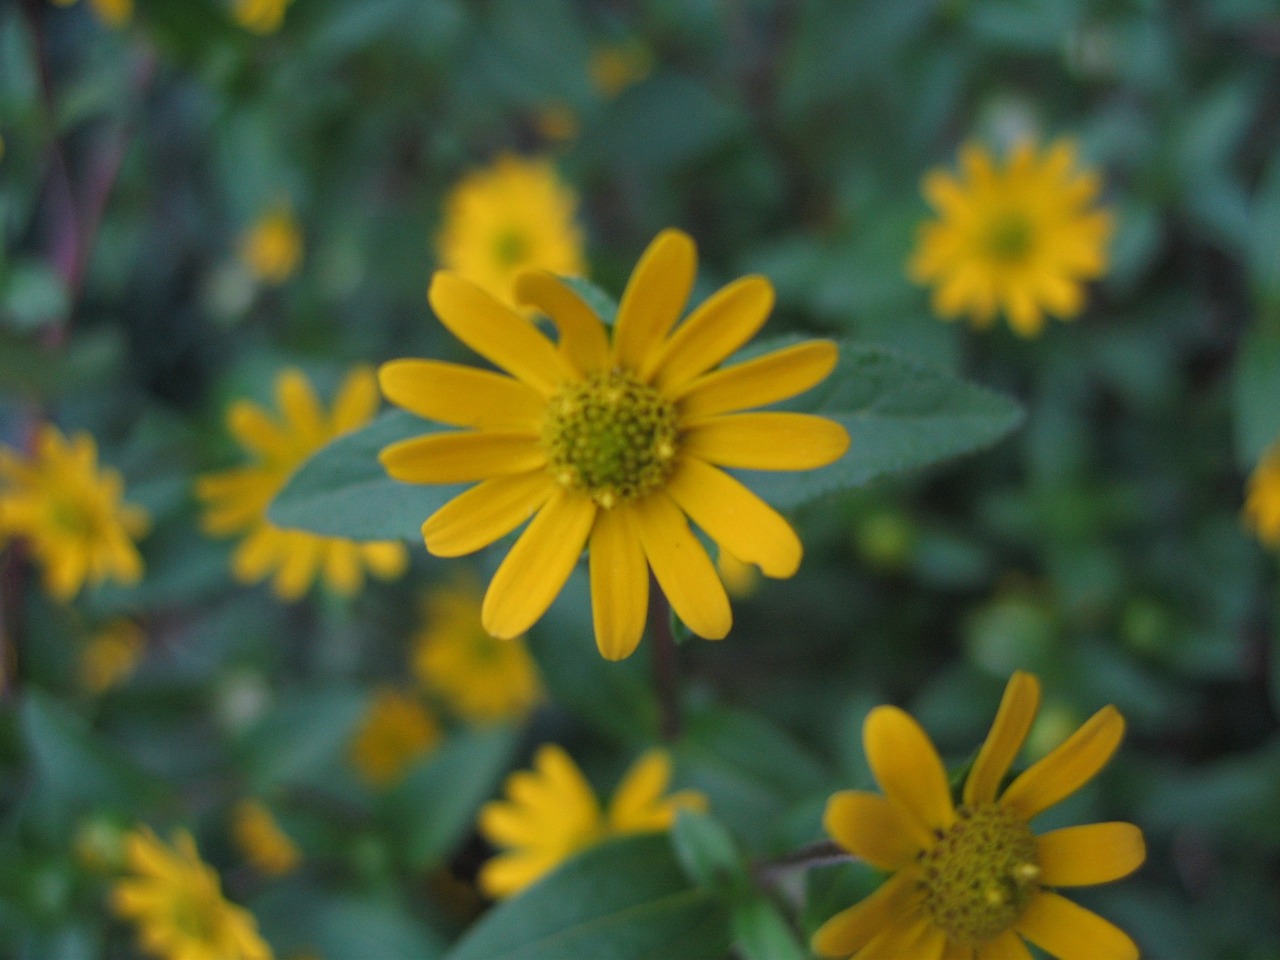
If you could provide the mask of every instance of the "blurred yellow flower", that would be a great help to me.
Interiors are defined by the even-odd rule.
[[[293,274],[300,264],[303,253],[303,234],[290,208],[286,206],[279,206],[261,216],[241,237],[239,247],[240,260],[256,278],[270,284],[282,284]]]
[[[232,405],[225,419],[232,434],[255,461],[243,467],[202,476],[196,482],[196,494],[207,505],[201,527],[212,536],[244,535],[232,558],[232,574],[243,583],[263,581],[274,572],[273,591],[284,600],[300,599],[318,576],[337,594],[352,595],[362,587],[364,567],[380,578],[397,578],[407,566],[407,548],[398,541],[360,542],[274,526],[266,517],[268,506],[296,468],[313,453],[334,438],[370,422],[378,405],[376,381],[368,367],[358,367],[349,373],[339,389],[331,413],[326,414],[304,373],[288,367],[276,377],[276,401],[282,417],[278,420],[256,403],[242,400]]]
[[[880,706],[869,713],[862,734],[870,768],[885,795],[848,790],[830,797],[823,823],[836,843],[873,866],[894,873],[872,896],[830,918],[813,936],[812,949],[822,956],[969,958],[1030,958],[1023,938],[1061,960],[1137,960],[1137,948],[1126,934],[1094,913],[1061,896],[1053,888],[1100,884],[1124,877],[1144,862],[1145,846],[1141,831],[1132,824],[1113,822],[1063,828],[1035,836],[1028,822],[1090,781],[1110,759],[1122,739],[1125,721],[1113,706],[1104,707],[1058,747],[1000,789],[1037,713],[1041,688],[1034,675],[1018,672],[1011,677],[991,730],[969,771],[956,807],[942,762],[926,734],[908,714],[894,707]]]
[[[233,838],[242,855],[260,872],[272,876],[280,876],[293,871],[301,861],[301,852],[295,843],[283,830],[265,804],[255,799],[245,799],[236,804],[232,811],[231,829]]]
[[[145,639],[141,627],[132,620],[121,618],[110,622],[85,643],[79,654],[79,674],[81,687],[95,694],[102,693],[121,682],[132,674],[145,651]]]
[[[796,413],[741,411],[798,394],[827,377],[837,361],[836,345],[827,341],[804,342],[722,370],[714,369],[761,328],[773,305],[773,288],[763,276],[748,276],[724,287],[676,326],[694,283],[697,253],[689,236],[669,229],[652,242],[631,277],[611,332],[573,289],[548,272],[526,272],[516,284],[520,299],[551,317],[560,335],[556,342],[472,283],[445,270],[436,274],[429,297],[447,329],[510,376],[437,361],[400,359],[383,365],[378,376],[388,400],[420,416],[467,429],[406,440],[383,449],[379,457],[392,478],[415,483],[478,483],[427,518],[422,528],[427,549],[438,556],[460,556],[487,546],[534,517],[495,573],[481,608],[485,630],[506,639],[524,633],[551,605],[588,545],[595,636],[602,656],[614,660],[629,656],[641,638],[648,614],[649,568],[677,614],[697,635],[715,640],[726,636],[732,620],[727,595],[713,564],[685,518],[691,518],[721,547],[773,577],[791,577],[799,567],[802,545],[786,520],[722,468],[804,470],[834,462],[849,445],[845,429],[829,419]]]
[[[232,14],[235,21],[243,27],[256,33],[263,34],[275,32],[281,27],[286,8],[291,4],[293,0],[233,0]]]
[[[579,133],[579,122],[576,114],[571,106],[562,102],[552,102],[541,107],[533,114],[533,124],[539,135],[545,140],[556,142],[562,142],[574,139]]]
[[[509,896],[523,890],[576,853],[613,836],[669,830],[679,809],[706,810],[706,797],[694,790],[665,795],[671,776],[670,755],[658,748],[647,752],[634,763],[619,784],[605,815],[595,794],[572,759],[560,746],[550,744],[540,747],[534,757],[533,770],[516,772],[509,777],[504,790],[508,799],[488,802],[479,812],[479,830],[488,841],[505,850],[483,864],[478,877],[481,889],[493,898]]]
[[[272,960],[272,951],[259,935],[254,918],[247,910],[224,899],[217,873],[201,860],[192,836],[186,830],[175,831],[172,847],[163,844],[148,827],[140,827],[126,838],[126,853],[129,872],[115,883],[110,899],[115,913],[136,925],[140,944],[148,953],[166,960]]]
[[[143,564],[134,542],[149,529],[149,517],[143,509],[122,502],[123,480],[115,469],[98,467],[96,443],[88,433],[79,433],[68,441],[54,425],[44,424],[37,430],[34,453],[28,457],[10,448],[0,446],[0,546],[12,539],[25,539],[35,560],[42,566],[45,588],[56,599],[67,600],[79,591],[85,583],[99,584],[110,579],[132,586],[142,578]]]
[[[1093,171],[1078,172],[1076,148],[1070,140],[1059,140],[1040,153],[1029,141],[1018,144],[1001,170],[984,147],[971,143],[961,150],[963,173],[959,179],[946,170],[934,169],[924,178],[923,193],[940,216],[923,227],[908,270],[917,282],[934,285],[933,309],[946,320],[967,314],[976,327],[987,327],[1001,310],[1016,333],[1028,337],[1040,334],[1046,314],[1068,321],[1083,310],[1083,284],[1102,275],[1107,267],[1107,246],[1114,225],[1110,213],[1093,205],[1101,185]]]
[[[375,787],[389,786],[401,778],[413,762],[429,753],[441,740],[441,732],[437,721],[416,698],[387,686],[376,692],[364,717],[350,744],[349,757],[353,766],[366,782]]]
[[[437,253],[441,266],[469,280],[508,306],[514,305],[514,278],[525,269],[543,269],[559,275],[582,276],[586,271],[582,232],[575,221],[577,196],[559,180],[550,161],[501,155],[490,167],[472,172],[453,188],[446,200],[443,226],[437,238]]]
[[[1261,542],[1269,547],[1280,547],[1280,440],[1267,449],[1249,479],[1244,510],[1244,522],[1256,535]]]
[[[425,624],[414,640],[413,667],[423,687],[441,697],[453,712],[465,720],[479,724],[523,719],[543,697],[537,669],[522,636],[502,641],[487,634],[481,625],[481,596],[478,586],[471,582],[434,589],[425,598]]]
[[[605,99],[612,99],[629,87],[646,78],[651,72],[653,65],[652,55],[644,45],[635,41],[599,46],[592,51],[588,65],[588,75],[593,86]]]
[[[109,26],[116,27],[123,25],[131,18],[134,5],[133,0],[90,0],[90,5],[101,20]],[[51,0],[56,6],[66,7],[73,5],[78,0]]]

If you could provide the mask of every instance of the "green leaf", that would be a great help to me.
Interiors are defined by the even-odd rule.
[[[736,471],[746,484],[774,506],[789,510],[822,496],[860,486],[880,478],[921,468],[992,445],[1019,425],[1024,415],[1018,404],[1005,396],[922,365],[890,351],[842,342],[837,368],[825,382],[786,408],[816,413],[839,422],[848,430],[852,443],[843,458],[825,468],[799,473]]]
[[[744,960],[808,960],[811,955],[803,946],[779,909],[769,900],[762,897],[755,897],[735,905],[732,914],[732,925],[734,944]]]
[[[1235,437],[1237,454],[1240,464],[1248,470],[1255,466],[1266,448],[1280,436],[1280,369],[1280,332],[1273,333],[1259,328],[1250,332],[1241,345],[1234,378]]]
[[[728,952],[730,944],[728,917],[722,905],[706,892],[689,885],[674,858],[667,836],[661,835],[628,836],[587,850],[518,896],[501,904],[485,916],[448,956],[448,960],[564,960],[573,956],[595,960],[655,960],[659,958],[720,958]]]
[[[605,325],[611,327],[615,324],[618,306],[617,301],[601,288],[585,278],[569,276],[560,276],[560,280],[574,291]]]
[[[118,330],[103,330],[75,336],[65,350],[55,352],[30,339],[0,335],[0,389],[43,399],[58,397],[112,380],[123,362],[125,346]]]
[[[331,762],[341,754],[365,706],[365,695],[356,689],[319,688],[290,691],[275,708],[244,733],[238,744],[240,764],[254,791],[261,793],[271,787],[312,773]]]
[[[726,829],[710,815],[692,810],[680,810],[672,830],[672,844],[678,859],[687,876],[699,886],[711,892],[728,895],[745,890],[749,885],[742,859],[734,840]]]
[[[38,262],[18,262],[11,265],[5,282],[0,290],[0,323],[20,331],[28,331],[59,322],[66,318],[70,303],[66,284],[56,270],[46,264]]]

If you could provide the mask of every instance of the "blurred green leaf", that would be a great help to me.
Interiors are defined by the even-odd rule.
[[[1233,385],[1235,424],[1235,442],[1238,461],[1244,469],[1251,470],[1271,443],[1280,438],[1280,395],[1280,331],[1272,331],[1258,327],[1245,336],[1238,355]]]
[[[1280,155],[1270,164],[1254,201],[1252,224],[1248,246],[1250,278],[1263,315],[1262,319],[1267,329],[1280,332]]]
[[[53,351],[30,339],[0,335],[0,390],[46,399],[76,392],[108,382],[115,377],[123,361],[125,346],[117,330],[105,329],[75,336],[63,351]]]
[[[728,917],[723,907],[706,892],[690,886],[675,860],[666,835],[643,835],[620,838],[586,850],[516,897],[501,903],[483,917],[448,955],[448,960],[564,960],[573,956],[595,960],[651,960],[656,957],[713,958],[724,956],[730,945]]]
[[[340,758],[365,705],[366,695],[361,691],[349,688],[318,687],[291,690],[281,701],[238,739],[236,749],[242,769],[255,793],[264,794],[271,788],[315,772]]]
[[[20,332],[24,332],[64,321],[69,310],[70,298],[65,282],[52,266],[42,262],[20,261],[10,263],[0,286],[0,324]]]
[[[807,960],[812,956],[802,945],[783,914],[773,902],[763,897],[757,896],[736,904],[733,908],[731,917],[734,945],[744,960]]]
[[[741,855],[734,840],[725,828],[709,814],[693,810],[684,809],[679,811],[671,834],[672,844],[681,866],[688,877],[703,889],[726,896],[746,891],[749,885]]]
[[[602,161],[625,170],[639,171],[651,176],[663,174],[707,156],[745,128],[747,118],[733,106],[714,95],[708,88],[692,78],[676,75],[663,75],[653,77],[627,90],[616,100],[595,131],[590,147],[604,154]],[[678,106],[679,122],[673,122],[672,109]]]

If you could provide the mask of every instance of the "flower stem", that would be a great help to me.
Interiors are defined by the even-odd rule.
[[[670,605],[655,579],[651,579],[650,588],[649,620],[651,625],[653,665],[653,678],[660,709],[660,731],[664,741],[671,742],[678,738],[682,727],[676,645],[672,630]]]
[[[790,853],[758,864],[753,871],[757,880],[763,884],[768,884],[776,880],[779,874],[798,869],[808,869],[843,862],[852,862],[859,859],[832,841],[819,841],[800,848]]]

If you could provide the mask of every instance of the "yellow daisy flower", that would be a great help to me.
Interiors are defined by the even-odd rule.
[[[376,693],[350,745],[349,758],[356,771],[373,787],[386,787],[399,780],[413,762],[431,751],[441,739],[441,731],[436,720],[417,699],[392,688],[383,688]]]
[[[243,27],[255,33],[264,34],[275,32],[281,27],[286,8],[291,4],[292,0],[233,0],[232,15],[234,20]]]
[[[436,242],[440,266],[462,276],[509,306],[515,303],[514,282],[520,271],[539,268],[560,275],[580,276],[586,273],[582,232],[575,222],[577,196],[559,180],[552,164],[545,160],[502,155],[489,167],[468,174],[446,198],[444,223]]]
[[[79,433],[68,441],[54,425],[44,424],[36,433],[34,454],[28,457],[8,447],[0,447],[0,545],[17,538],[25,539],[35,560],[42,566],[46,591],[56,599],[67,600],[79,591],[85,583],[99,584],[111,578],[128,586],[139,582],[144,567],[134,542],[149,530],[149,517],[143,509],[122,502],[123,480],[115,469],[98,467],[96,443],[88,433]]]
[[[522,637],[498,641],[483,630],[481,622],[481,593],[473,582],[433,590],[427,595],[425,624],[414,640],[413,667],[424,688],[440,696],[457,715],[470,722],[487,723],[523,719],[543,697],[537,668]]]
[[[210,536],[244,535],[232,558],[232,574],[243,583],[261,582],[274,572],[273,591],[284,600],[300,599],[318,576],[337,594],[352,595],[362,587],[364,567],[382,579],[398,577],[407,566],[407,548],[398,541],[360,542],[276,527],[266,519],[267,507],[297,467],[313,453],[334,438],[370,422],[378,405],[376,382],[370,369],[360,366],[346,376],[330,413],[326,414],[305,375],[294,367],[283,370],[276,379],[276,400],[282,415],[278,421],[257,404],[242,400],[232,405],[226,417],[229,430],[256,461],[243,467],[199,477],[195,493],[207,505],[201,526]]]
[[[414,483],[479,483],[436,511],[422,526],[426,548],[438,556],[457,556],[481,550],[533,517],[491,580],[482,607],[482,624],[492,635],[505,639],[524,633],[550,606],[588,545],[595,635],[602,655],[615,661],[633,652],[645,627],[650,569],[673,608],[694,633],[711,640],[725,637],[732,623],[729,602],[714,565],[686,521],[691,517],[720,547],[772,577],[791,577],[801,561],[801,542],[784,518],[721,468],[800,470],[830,464],[847,449],[848,434],[832,420],[797,413],[741,411],[798,394],[825,378],[836,364],[836,345],[827,341],[806,342],[721,370],[714,369],[762,327],[773,305],[773,287],[761,276],[744,277],[721,290],[676,326],[694,283],[697,256],[691,238],[673,229],[659,235],[642,257],[624,293],[612,333],[570,287],[548,272],[525,272],[516,284],[521,301],[548,314],[559,332],[558,344],[470,282],[445,270],[435,274],[430,301],[447,329],[510,376],[425,359],[391,361],[378,372],[383,392],[392,402],[418,415],[468,429],[407,440],[383,449],[379,458],[392,477]]]
[[[653,57],[647,48],[639,42],[632,41],[600,46],[592,51],[588,64],[588,76],[593,87],[604,99],[613,99],[631,86],[646,78],[651,72],[653,65]]]
[[[257,870],[266,875],[279,876],[292,872],[301,861],[301,851],[262,802],[254,799],[245,799],[236,804],[232,811],[231,832],[238,849]]]
[[[132,0],[90,0],[90,5],[101,20],[110,27],[120,27],[131,18],[134,5]],[[55,5],[65,7],[73,5],[78,0],[51,0]]]
[[[1113,229],[1111,213],[1093,206],[1101,185],[1095,172],[1077,172],[1077,153],[1072,142],[1060,139],[1040,154],[1028,141],[1016,146],[1003,169],[998,169],[991,155],[978,144],[968,144],[961,152],[963,173],[959,179],[943,169],[929,172],[923,183],[923,192],[940,217],[924,226],[908,270],[917,282],[934,285],[933,307],[945,320],[968,314],[975,326],[987,327],[1002,310],[1014,332],[1030,338],[1042,330],[1045,313],[1066,321],[1081,312],[1084,302],[1083,284],[1102,275],[1107,267],[1107,244]]]
[[[150,954],[168,960],[272,960],[272,951],[259,935],[254,917],[243,908],[224,899],[217,873],[201,859],[191,834],[183,830],[175,831],[173,845],[168,847],[144,826],[132,832],[125,841],[129,873],[114,884],[110,901],[116,914],[136,924],[140,945]]]
[[[664,796],[672,774],[669,754],[659,749],[648,751],[633,764],[616,789],[606,814],[577,765],[561,747],[549,743],[537,749],[532,770],[515,772],[506,781],[505,792],[508,799],[488,802],[480,811],[478,827],[484,838],[506,851],[485,862],[478,876],[481,889],[494,899],[518,893],[576,853],[613,836],[669,830],[679,809],[706,810],[706,797],[695,791],[683,791]]]
[[[136,622],[122,618],[110,622],[101,630],[88,640],[80,652],[78,664],[81,688],[95,694],[100,694],[122,682],[134,672],[145,651],[145,640],[143,632]]]
[[[289,207],[281,205],[263,215],[242,235],[239,245],[239,259],[257,279],[276,286],[283,283],[297,270],[303,255],[303,237],[301,229]]]
[[[1280,547],[1280,442],[1276,442],[1266,451],[1249,479],[1243,518],[1247,526],[1252,529],[1262,543],[1269,547]]]
[[[1036,836],[1028,825],[1032,819],[1088,782],[1109,760],[1121,741],[1125,721],[1112,705],[1102,708],[1067,740],[999,790],[1034,720],[1041,694],[1036,677],[1018,671],[1009,682],[994,723],[965,780],[958,807],[954,804],[943,765],[927,735],[908,714],[892,706],[877,707],[866,718],[863,735],[868,761],[884,795],[848,790],[830,797],[823,822],[828,833],[842,847],[876,867],[894,873],[875,894],[829,919],[812,937],[813,951],[827,957],[911,957],[920,960],[1031,960],[1023,937],[1060,960],[1118,960],[1138,957],[1137,948],[1126,934],[1099,916],[1061,896],[1054,888],[1099,884],[1118,879],[1135,870],[1145,859],[1144,839],[1136,825],[1114,822],[1068,827]]]

